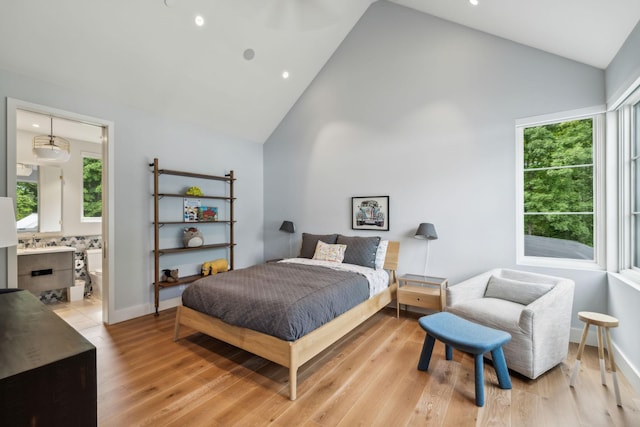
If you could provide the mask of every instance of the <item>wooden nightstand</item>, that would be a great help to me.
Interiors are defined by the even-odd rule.
[[[448,286],[448,279],[444,278],[435,277],[411,274],[405,274],[398,279],[399,282],[397,292],[397,317],[399,317],[400,309],[400,304],[415,306],[440,311],[442,311],[445,305],[445,293]]]

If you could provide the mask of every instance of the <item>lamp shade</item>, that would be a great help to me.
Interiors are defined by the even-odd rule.
[[[49,162],[65,162],[69,160],[70,156],[70,142],[64,138],[53,135],[53,117],[51,117],[51,135],[38,135],[33,138],[33,143],[32,150],[34,154],[39,160]]]
[[[13,202],[12,198],[0,197],[0,247],[7,247],[17,245],[17,230]]]
[[[294,223],[291,221],[283,221],[282,225],[280,226],[279,230],[282,231],[289,233],[294,233],[295,231]]]
[[[421,223],[418,228],[416,232],[414,237],[418,239],[433,240],[439,239],[436,232],[435,227],[432,223]]]

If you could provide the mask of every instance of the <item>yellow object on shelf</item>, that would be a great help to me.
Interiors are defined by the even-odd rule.
[[[227,259],[222,258],[211,261],[203,263],[201,271],[202,275],[206,276],[228,271],[229,267]]]

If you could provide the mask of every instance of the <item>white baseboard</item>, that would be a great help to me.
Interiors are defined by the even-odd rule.
[[[112,312],[109,318],[109,324],[113,324],[118,323],[138,317],[154,313],[155,312],[155,308],[153,304],[144,304],[136,306],[130,307]],[[179,296],[164,301],[160,301],[159,310],[160,311],[179,306],[181,303],[181,297]]]

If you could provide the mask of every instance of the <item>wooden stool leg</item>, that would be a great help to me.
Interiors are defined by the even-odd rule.
[[[427,370],[430,362],[435,341],[435,338],[428,334],[427,334],[424,341],[422,350],[418,366],[418,370],[425,371]]]
[[[575,387],[576,378],[580,368],[581,361],[581,357],[583,353],[587,337],[590,324],[586,321],[583,331],[578,351],[574,365],[573,370],[570,381],[570,386]]]
[[[478,355],[474,355],[475,363],[475,397],[476,405],[480,407],[484,406],[484,376],[483,353]]]
[[[601,383],[606,386],[606,375],[605,377],[606,372],[604,355],[603,342],[603,334],[601,326],[597,326],[597,330],[598,352],[600,369],[601,377]]]
[[[619,386],[617,376],[616,365],[614,359],[612,343],[610,335],[609,327],[606,327],[607,349],[611,372],[612,370],[612,375],[617,406],[622,406],[621,401]]]

